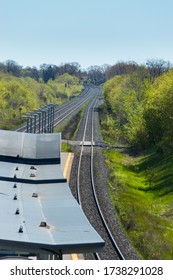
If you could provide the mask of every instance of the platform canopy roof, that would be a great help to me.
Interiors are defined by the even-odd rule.
[[[49,253],[56,254],[95,252],[101,250],[104,246],[104,241],[91,225],[77,202],[74,198],[66,181],[63,175],[61,165],[55,161],[51,162],[51,159],[55,159],[60,158],[60,150],[61,134],[30,134],[18,132],[4,131],[0,131],[0,250],[20,250],[35,253]],[[49,159],[48,163],[45,161],[40,163],[40,159]],[[30,159],[26,164],[26,159]],[[25,161],[21,162],[24,157]]]
[[[34,134],[26,133],[11,131],[7,131],[1,130],[0,133],[0,154],[1,156],[5,156],[37,159],[60,158],[60,151],[61,135],[60,133],[52,134]]]

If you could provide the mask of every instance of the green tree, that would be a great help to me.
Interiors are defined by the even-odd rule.
[[[148,99],[144,115],[145,120],[146,124],[146,128],[149,136],[149,140],[151,145],[153,144],[158,145],[161,149],[165,150],[165,148],[168,152],[172,152],[173,148],[172,140],[173,136],[173,129],[172,131],[173,123],[173,118],[172,114],[173,110],[173,70],[171,70],[163,74],[157,78],[155,80],[152,87],[148,92]]]
[[[115,127],[119,138],[118,140],[122,140],[134,145],[141,147],[145,147],[147,138],[145,127],[145,121],[143,117],[145,105],[147,101],[147,95],[146,93],[150,85],[149,81],[145,77],[142,72],[133,72],[128,75],[115,76],[114,78],[106,82],[104,88],[104,95],[107,111],[109,115],[113,118]]]

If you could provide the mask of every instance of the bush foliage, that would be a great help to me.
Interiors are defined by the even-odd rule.
[[[60,104],[79,94],[83,87],[80,85],[78,85],[78,78],[72,76],[68,74],[61,75],[53,81],[51,80],[46,84],[41,81],[37,81],[29,77],[16,77],[10,74],[0,73],[0,129],[11,129],[20,123],[22,120],[21,116],[29,112],[39,108],[44,105],[51,103],[55,103]]]
[[[113,138],[117,141],[125,141],[141,149],[147,148],[156,145],[161,153],[165,154],[173,152],[173,146],[172,142],[173,132],[172,128],[173,126],[173,118],[172,114],[173,110],[173,70],[168,71],[155,78],[154,82],[143,76],[139,72],[134,72],[127,75],[116,76],[104,84],[104,96],[106,107],[107,118],[104,120],[103,125],[108,125],[111,138]]]

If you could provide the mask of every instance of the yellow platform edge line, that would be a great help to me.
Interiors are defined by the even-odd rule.
[[[65,165],[63,174],[65,178],[66,178],[69,165],[69,161],[70,163],[72,153],[69,153],[67,158],[66,163]],[[76,254],[71,254],[71,259],[74,260],[78,260],[78,255]]]
[[[69,153],[67,158],[66,163],[65,165],[63,174],[66,179],[69,163],[71,158],[72,153]]]

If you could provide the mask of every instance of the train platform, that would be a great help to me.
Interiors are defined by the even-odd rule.
[[[61,134],[28,134],[20,132],[4,131],[0,131],[0,223],[1,227],[0,234],[0,250],[11,251],[18,252],[16,251],[28,252],[28,254],[37,254],[40,259],[50,259],[57,258],[62,259],[62,256],[72,254],[72,259],[76,257],[75,251],[78,254],[91,253],[104,248],[104,241],[95,230],[89,222],[79,205],[72,195],[68,183],[73,156],[72,154],[67,154],[61,155],[60,149],[61,139]]]
[[[71,170],[72,165],[73,161],[74,155],[73,153],[62,152],[61,155],[61,167],[63,172],[64,178],[66,178],[68,183],[69,183]],[[84,258],[83,254],[74,254],[76,253],[69,255],[63,255],[63,260],[84,260]]]

